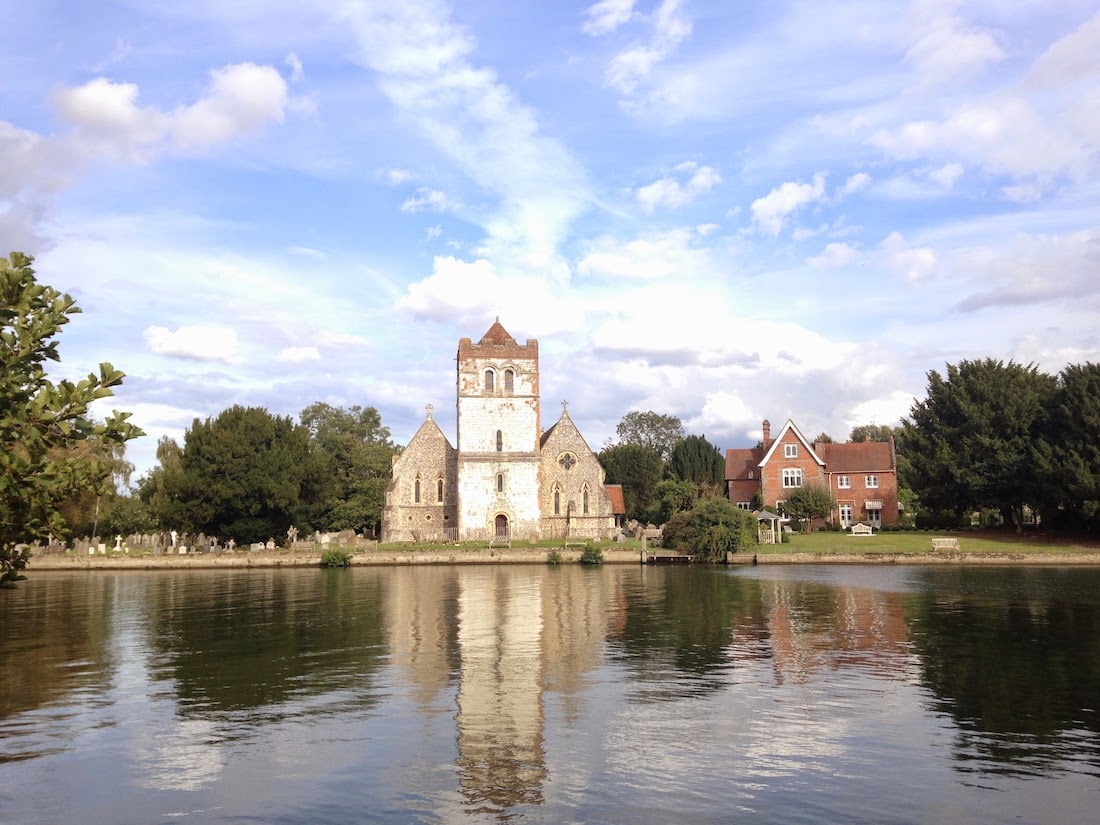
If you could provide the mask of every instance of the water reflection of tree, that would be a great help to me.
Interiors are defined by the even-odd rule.
[[[908,609],[914,649],[920,656],[923,682],[937,696],[937,708],[951,715],[959,725],[957,755],[961,769],[1016,773],[1043,773],[1052,763],[1073,760],[1088,766],[1090,774],[1100,769],[1100,706],[1100,608],[1095,595],[1082,599],[1066,595],[1074,572],[1042,571],[1045,580],[1055,586],[1038,587],[1029,573],[1018,571],[960,571],[931,591],[911,597]]]
[[[92,580],[84,574],[51,573],[34,582],[34,599],[20,591],[3,592],[2,612],[4,632],[0,640],[0,720],[56,702],[72,692],[97,687],[103,691],[109,682],[112,666],[106,651],[116,583],[112,579]]]
[[[639,682],[661,684],[661,694],[651,698],[673,698],[710,693],[728,683],[724,675],[735,663],[730,650],[736,624],[746,624],[746,618],[756,614],[759,620],[747,619],[747,625],[761,627],[759,585],[754,581],[728,575],[720,569],[700,570],[669,568],[644,574],[638,588],[625,593],[626,604],[621,631],[610,639],[613,656],[618,648],[618,656]]]
[[[150,590],[149,604],[153,646],[160,658],[152,676],[172,682],[182,713],[262,710],[265,715],[279,717],[279,706],[293,700],[304,702],[320,695],[339,702],[341,709],[372,704],[369,683],[384,654],[380,583],[377,578],[367,586],[357,585],[348,571],[285,571],[271,570],[163,576]]]

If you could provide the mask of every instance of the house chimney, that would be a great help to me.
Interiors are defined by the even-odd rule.
[[[771,440],[770,431],[770,420],[764,419],[762,423],[763,433],[763,445],[765,449],[768,447]]]

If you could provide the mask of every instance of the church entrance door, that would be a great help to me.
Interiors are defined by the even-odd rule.
[[[509,538],[509,524],[507,515],[500,514],[495,517],[495,536],[498,538]]]

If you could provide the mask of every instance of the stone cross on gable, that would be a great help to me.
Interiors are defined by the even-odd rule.
[[[567,413],[568,411],[568,403],[570,403],[566,400],[564,400],[560,403],[562,403],[563,412]]]
[[[429,403],[425,408],[427,415],[427,419],[432,419],[432,414],[434,409],[433,405]]]

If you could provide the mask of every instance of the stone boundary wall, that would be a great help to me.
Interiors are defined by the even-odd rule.
[[[170,555],[66,555],[32,556],[26,572],[31,573],[48,570],[113,570],[270,568],[275,567],[320,567],[321,552],[243,552],[239,553]],[[578,563],[584,548],[567,548],[479,549],[462,549],[431,551],[411,549],[405,550],[368,551],[351,555],[351,566],[449,564],[548,564],[548,554],[556,550],[563,563]],[[603,549],[603,562],[610,564],[632,563],[641,564],[640,551],[633,549]]]
[[[37,555],[32,557],[26,573],[55,570],[237,569],[291,567],[320,567],[321,553],[301,550],[297,552],[246,552],[213,554],[163,555]],[[1013,553],[995,554],[961,553],[939,554],[869,553],[865,554],[813,553],[769,554],[735,554],[728,560],[732,564],[783,565],[834,564],[956,565],[1077,566],[1100,565],[1100,552],[1083,551],[1078,553],[1038,554]],[[419,550],[370,550],[353,554],[350,561],[353,566],[393,566],[445,564],[548,564],[548,554],[555,549],[565,564],[578,562],[583,548],[558,548]],[[635,549],[603,549],[603,561],[607,564],[641,564],[641,553]]]

